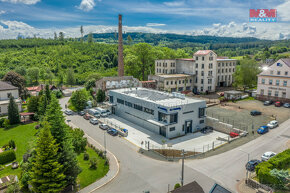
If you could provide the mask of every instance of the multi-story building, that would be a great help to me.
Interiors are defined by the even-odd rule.
[[[10,96],[14,98],[17,105],[19,111],[22,111],[22,102],[20,98],[19,97],[19,93],[18,88],[6,82],[2,81],[0,81],[0,115],[4,115],[8,113],[8,108]]]
[[[206,102],[203,100],[188,98],[182,94],[173,92],[172,94],[164,92],[142,88],[128,88],[124,89],[109,90],[109,98],[112,105],[111,112],[140,126],[168,138],[172,138],[184,135],[188,133],[196,132],[205,127],[205,114]]]
[[[283,58],[285,59],[280,59],[276,62],[263,70],[258,76],[257,98],[260,100],[269,100],[285,102],[290,102],[290,58]]]
[[[193,54],[195,55],[190,59],[181,59],[159,60],[155,60],[155,75],[149,75],[148,80],[157,80],[157,89],[161,90],[172,91],[187,91],[185,90],[196,92],[214,92],[217,87],[231,86],[233,82],[233,78],[232,75],[235,71],[236,63],[236,59],[230,59],[226,57],[218,57],[216,53],[211,50],[200,50]],[[187,85],[179,85],[178,83],[180,79],[184,79]]]
[[[100,89],[104,91],[110,90],[113,89],[125,88],[136,87],[141,86],[141,85],[140,81],[132,76],[123,76],[119,77],[118,76],[114,77],[104,77],[96,82],[96,91]]]

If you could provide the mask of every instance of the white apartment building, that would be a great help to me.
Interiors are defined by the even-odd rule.
[[[258,77],[257,98],[260,100],[270,100],[284,102],[290,102],[290,58],[285,58],[283,59],[279,59],[278,61],[271,65],[258,75]]]
[[[231,86],[233,82],[233,77],[232,75],[235,71],[236,63],[236,59],[229,59],[226,57],[218,57],[216,53],[211,50],[200,50],[193,54],[195,55],[190,59],[181,59],[159,60],[155,60],[155,75],[149,75],[148,80],[157,80],[157,89],[175,92],[176,91],[211,92],[215,92],[217,87]],[[178,84],[180,79],[184,79],[187,84]],[[183,75],[189,75],[187,76],[181,76]]]
[[[0,115],[6,115],[8,112],[8,108],[10,96],[12,96],[15,100],[15,101],[18,106],[18,110],[21,111],[22,111],[22,102],[20,98],[19,97],[19,93],[18,88],[6,82],[2,81],[0,81]]]

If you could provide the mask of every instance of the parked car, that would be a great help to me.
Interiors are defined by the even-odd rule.
[[[262,155],[261,160],[264,161],[268,161],[268,160],[276,155],[276,153],[269,151],[270,152],[266,152]]]
[[[253,172],[254,171],[256,166],[260,163],[261,163],[261,161],[256,159],[252,160],[249,160],[251,161],[247,162],[246,166],[245,166],[247,170]]]
[[[259,111],[255,110],[254,110],[249,113],[253,116],[259,115],[263,114]]]
[[[102,112],[101,115],[101,117],[107,117],[109,115],[105,112]]]
[[[95,113],[94,116],[96,118],[100,118],[102,116],[98,113]]]
[[[207,133],[213,132],[213,127],[207,126],[200,130],[201,132],[202,133],[206,134]]]
[[[110,115],[112,114],[110,110],[107,109],[106,112],[109,116]]]
[[[109,128],[108,125],[104,124],[100,124],[99,127],[104,130],[107,130]]]
[[[276,102],[275,103],[275,107],[281,107],[282,105],[282,103],[278,101]]]
[[[85,114],[83,117],[84,119],[88,120],[92,117],[88,114]]]
[[[118,135],[118,131],[115,129],[111,128],[107,130],[107,133],[113,136],[117,136]]]
[[[230,132],[229,136],[230,134],[230,138],[231,136],[233,138],[239,136],[239,134],[234,132]]]
[[[271,129],[272,129],[276,127],[278,127],[278,121],[274,120],[272,121],[271,121],[266,125]]]
[[[269,130],[268,126],[261,126],[257,131],[258,134],[264,134],[268,132]]]
[[[70,110],[66,110],[63,112],[67,115],[72,115],[73,113],[74,112]]]
[[[265,106],[269,106],[269,105],[273,104],[273,101],[271,100],[267,101],[265,101],[264,104]]]
[[[91,118],[90,121],[90,123],[94,125],[98,124],[98,120],[95,118]]]
[[[85,114],[85,112],[83,111],[81,111],[77,113],[81,116],[84,116]]]
[[[288,108],[290,108],[290,103],[285,103],[283,106],[283,107]]]

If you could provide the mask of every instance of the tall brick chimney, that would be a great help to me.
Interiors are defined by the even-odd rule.
[[[124,76],[124,70],[123,53],[123,46],[122,29],[122,16],[123,15],[119,14],[119,18],[118,33],[118,76]]]

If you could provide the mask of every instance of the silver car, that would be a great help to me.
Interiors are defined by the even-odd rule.
[[[91,118],[90,121],[90,123],[94,125],[98,124],[98,120],[95,118]]]
[[[110,127],[108,125],[104,124],[100,124],[99,127],[104,130],[106,130]]]

